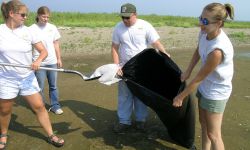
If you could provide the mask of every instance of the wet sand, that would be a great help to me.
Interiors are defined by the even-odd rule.
[[[58,84],[60,95],[60,102],[64,111],[64,115],[57,115],[49,113],[55,132],[65,139],[66,143],[62,150],[79,150],[92,149],[90,150],[117,149],[132,150],[139,149],[143,150],[150,149],[154,150],[158,149],[171,150],[184,150],[185,148],[172,143],[168,136],[167,131],[155,113],[151,111],[148,120],[146,133],[141,133],[132,129],[126,134],[119,135],[112,133],[112,126],[117,118],[116,112],[117,100],[117,84],[110,86],[100,84],[97,80],[91,81],[84,81],[78,76],[73,74],[59,73]],[[223,125],[223,134],[226,150],[234,150],[238,149],[245,150],[250,148],[250,120],[249,116],[250,112],[250,81],[249,77],[250,71],[250,48],[246,49],[237,49],[234,61],[235,63],[235,74],[233,80],[233,92],[226,108]],[[58,149],[46,143],[45,139],[45,135],[43,131],[26,102],[19,98],[14,106],[12,118],[10,126],[8,145],[7,149],[11,150],[18,149],[38,150],[53,149]],[[101,55],[64,57],[64,68],[76,70],[85,73],[89,73],[99,66],[112,62],[109,54]],[[172,59],[178,64],[181,69],[185,69],[191,57],[193,50],[181,50],[171,51]],[[201,139],[200,134],[200,126],[198,120],[198,113],[197,113],[195,144],[199,150],[200,148]]]

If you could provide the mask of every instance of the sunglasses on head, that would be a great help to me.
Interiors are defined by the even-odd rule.
[[[204,24],[202,25],[207,25],[217,23],[215,22],[211,22],[207,20],[209,19],[205,18],[202,18],[200,15],[199,19],[200,23]]]
[[[27,14],[25,13],[15,13],[18,14],[22,17],[25,18],[23,17],[27,17]]]
[[[130,18],[131,17],[126,17],[122,16],[121,18],[124,20],[129,20]]]

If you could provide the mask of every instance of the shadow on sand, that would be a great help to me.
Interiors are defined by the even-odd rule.
[[[153,149],[176,150],[176,146],[173,142],[169,137],[166,129],[154,112],[150,111],[146,129],[146,132],[140,132],[132,128],[124,134],[117,134],[112,131],[113,125],[116,120],[116,111],[109,110],[104,108],[81,101],[77,100],[61,100],[61,105],[69,108],[75,115],[70,114],[70,112],[65,112],[63,118],[63,123],[59,119],[58,123],[53,123],[53,128],[58,132],[56,133],[60,135],[64,134],[64,137],[66,141],[71,137],[67,134],[75,134],[78,136],[73,140],[77,143],[80,143],[79,138],[82,140],[87,138],[91,145],[95,145],[97,142],[99,147],[107,148],[111,146],[115,149],[121,149],[131,147],[140,150],[149,149]],[[41,128],[41,126],[30,126],[24,122],[25,123],[21,123],[17,121],[18,116],[16,114],[12,114],[12,117],[10,126],[10,130],[24,134],[29,136],[33,138],[38,138],[46,141],[46,138],[43,133],[44,132],[37,131],[37,128]],[[17,105],[24,107],[31,111],[29,105],[23,100],[17,100],[16,106]],[[82,124],[86,124],[93,130],[80,130],[86,127]],[[70,127],[72,123],[77,124],[77,127],[73,129]],[[81,136],[82,134],[83,138],[77,137],[79,136],[79,131],[82,131]],[[67,144],[73,144],[68,142],[63,149],[68,149]],[[75,121],[80,119],[82,123],[77,122]],[[36,119],[34,115],[31,119]],[[68,119],[67,115],[70,115]],[[78,132],[73,132],[78,130]]]
[[[134,148],[143,150],[146,149],[158,149],[175,150],[159,142],[161,139],[171,141],[166,135],[167,132],[164,126],[159,122],[158,118],[153,117],[153,112],[150,112],[149,122],[147,125],[147,131],[144,133],[139,132],[132,128],[124,134],[117,134],[113,133],[112,128],[114,123],[116,119],[116,111],[113,111],[106,109],[87,103],[74,100],[63,100],[62,105],[69,107],[76,115],[79,118],[90,126],[94,131],[85,131],[81,134],[86,138],[91,139],[102,138],[104,143],[115,148],[116,149],[120,149],[124,146],[134,147]]]
[[[10,126],[9,124],[9,129],[20,133],[25,134],[29,136],[38,138],[43,140],[47,140],[47,137],[43,136],[45,135],[35,130],[36,129],[41,128],[41,126],[33,126],[25,125],[17,121],[16,121],[18,117],[16,114],[12,114],[11,119]],[[75,128],[73,129],[69,128],[71,124],[72,123],[64,122],[60,122],[58,123],[53,123],[53,128],[55,132],[56,130],[56,134],[66,134],[72,132],[73,132],[80,129],[81,128]],[[18,100],[16,100],[16,106],[19,105],[24,107],[31,111],[31,113],[33,112],[30,107],[22,98],[18,98]],[[36,117],[31,115],[32,119],[36,119]]]

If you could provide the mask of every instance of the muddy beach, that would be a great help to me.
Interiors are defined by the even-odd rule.
[[[112,127],[117,118],[116,112],[117,100],[117,84],[110,86],[100,84],[97,80],[91,81],[84,81],[79,76],[71,74],[59,73],[58,82],[60,102],[64,111],[64,115],[57,115],[49,113],[53,127],[57,134],[63,137],[66,141],[65,146],[59,149],[66,150],[74,150],[103,150],[105,149],[110,150],[114,149],[133,150],[137,149],[142,150],[150,149],[149,150],[184,150],[186,149],[173,143],[169,137],[166,129],[154,112],[150,111],[145,133],[138,132],[132,128],[128,133],[119,135],[112,132]],[[226,108],[222,130],[225,146],[227,150],[247,150],[250,146],[249,139],[250,141],[250,81],[249,77],[250,71],[250,40],[243,42],[232,39],[235,48],[235,72],[233,80],[233,92]],[[108,63],[112,63],[110,52],[111,33],[112,29],[105,28],[97,29],[86,29],[75,28],[68,30],[60,30],[62,36],[61,40],[64,68],[77,70],[83,73],[89,73],[98,67]],[[37,121],[33,113],[22,98],[18,98],[15,105],[10,126],[9,136],[7,150],[21,149],[35,150],[54,149],[58,149],[46,143],[46,138],[44,133]],[[161,37],[162,42],[169,51],[172,58],[181,69],[185,69],[190,60],[197,41],[198,28],[184,28],[162,27],[157,29]],[[201,139],[200,134],[200,126],[198,120],[198,112],[196,118],[196,129],[195,144],[199,150],[200,148]],[[250,34],[249,29],[225,29],[228,33],[244,31],[246,34]]]

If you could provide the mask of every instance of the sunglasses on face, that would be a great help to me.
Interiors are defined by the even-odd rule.
[[[27,17],[27,14],[25,13],[15,13],[18,14],[22,17],[25,18],[23,17]]]
[[[207,20],[209,19],[205,18],[202,18],[200,15],[199,19],[200,23],[204,24],[202,25],[207,25],[217,23],[215,22],[211,22]]]
[[[126,17],[122,16],[121,18],[124,20],[129,20],[130,18],[131,17]]]

